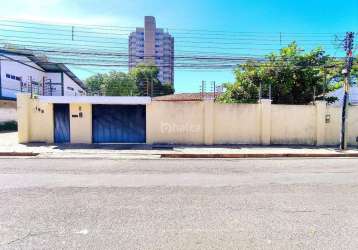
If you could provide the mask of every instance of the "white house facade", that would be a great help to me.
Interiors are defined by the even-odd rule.
[[[64,64],[48,62],[46,58],[39,57],[30,52],[22,52],[0,49],[0,99],[16,99],[16,94],[19,92],[29,92],[37,95],[50,96],[80,96],[86,94],[83,82],[74,75]]]

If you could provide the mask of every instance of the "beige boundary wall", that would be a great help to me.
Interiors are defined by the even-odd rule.
[[[338,145],[340,138],[340,119],[341,109],[337,107],[326,106],[326,102],[319,101],[314,105],[272,105],[270,100],[263,100],[258,104],[219,104],[209,100],[202,102],[175,102],[153,101],[147,108],[147,143],[153,144],[157,143],[210,145],[217,144],[253,144],[268,145],[272,144],[281,145],[285,144],[300,145]],[[358,135],[358,107],[352,105],[349,109],[348,127],[349,145],[357,145],[356,139]]]
[[[87,103],[80,104],[72,103],[74,104],[70,104],[70,137],[71,143],[92,143],[92,105]],[[80,111],[83,114],[82,118],[78,118]]]
[[[1,100],[0,98],[0,123],[12,121],[17,121],[16,110],[16,101]]]
[[[31,99],[29,94],[22,94],[17,96],[17,104],[18,126],[18,138],[20,143],[35,142],[42,142],[53,143],[53,132],[54,128],[53,109],[53,105],[50,103],[43,103],[36,99]]]
[[[22,94],[17,96],[18,122],[18,135],[20,143],[38,142],[54,143],[54,121],[53,104],[39,101],[38,99],[31,99],[29,94]],[[92,143],[92,105],[87,103],[81,104],[74,103],[70,105],[70,127],[71,143]],[[80,120],[78,117],[79,112],[82,112],[83,116]]]
[[[314,105],[272,105],[269,100],[263,100],[258,104],[219,104],[209,100],[201,102],[181,102],[153,101],[147,105],[146,138],[148,144],[188,144],[193,145],[234,144],[255,144],[259,145],[282,144],[311,145],[338,145],[340,132],[340,117],[341,109],[337,107],[327,106],[325,102],[318,102]],[[42,142],[53,143],[53,132],[54,128],[53,115],[53,104],[31,99],[29,95],[23,94],[18,96],[19,143],[36,142]],[[87,103],[78,104],[70,103],[70,123],[71,143],[92,143],[92,105]],[[358,135],[358,106],[350,106],[348,114],[348,132],[350,145],[357,145],[356,139]],[[83,114],[82,119],[78,118],[79,111]]]

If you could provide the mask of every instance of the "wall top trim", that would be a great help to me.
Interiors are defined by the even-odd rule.
[[[39,96],[38,98],[41,102],[56,103],[62,104],[71,103],[77,103],[100,104],[111,104],[132,105],[145,105],[150,103],[151,102],[151,98],[150,97],[128,96]]]

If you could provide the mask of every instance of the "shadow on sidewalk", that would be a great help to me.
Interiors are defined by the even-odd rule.
[[[122,143],[114,144],[111,143],[107,144],[50,144],[39,142],[32,142],[34,143],[30,143],[22,144],[30,148],[43,147],[51,147],[52,149],[63,150],[81,150],[91,149],[112,150],[172,150],[174,146],[170,145],[160,145],[140,144]]]
[[[315,150],[324,149],[329,150],[333,152],[339,152],[340,150],[338,146],[320,146],[298,145],[253,145],[246,144],[234,145],[230,144],[224,145],[194,145],[172,144],[147,144],[139,143],[141,144],[131,143],[119,143],[97,144],[49,144],[41,142],[31,142],[33,143],[21,144],[30,148],[43,147],[51,147],[52,149],[63,150],[99,149],[104,150],[163,150],[186,149],[228,149],[228,150],[232,149],[259,150],[267,149],[286,150]],[[353,150],[357,149],[357,147],[352,147],[349,149]]]

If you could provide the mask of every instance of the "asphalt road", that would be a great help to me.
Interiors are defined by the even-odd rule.
[[[358,159],[314,159],[234,160],[113,160],[76,159],[0,159],[0,249],[286,249],[358,249]]]

